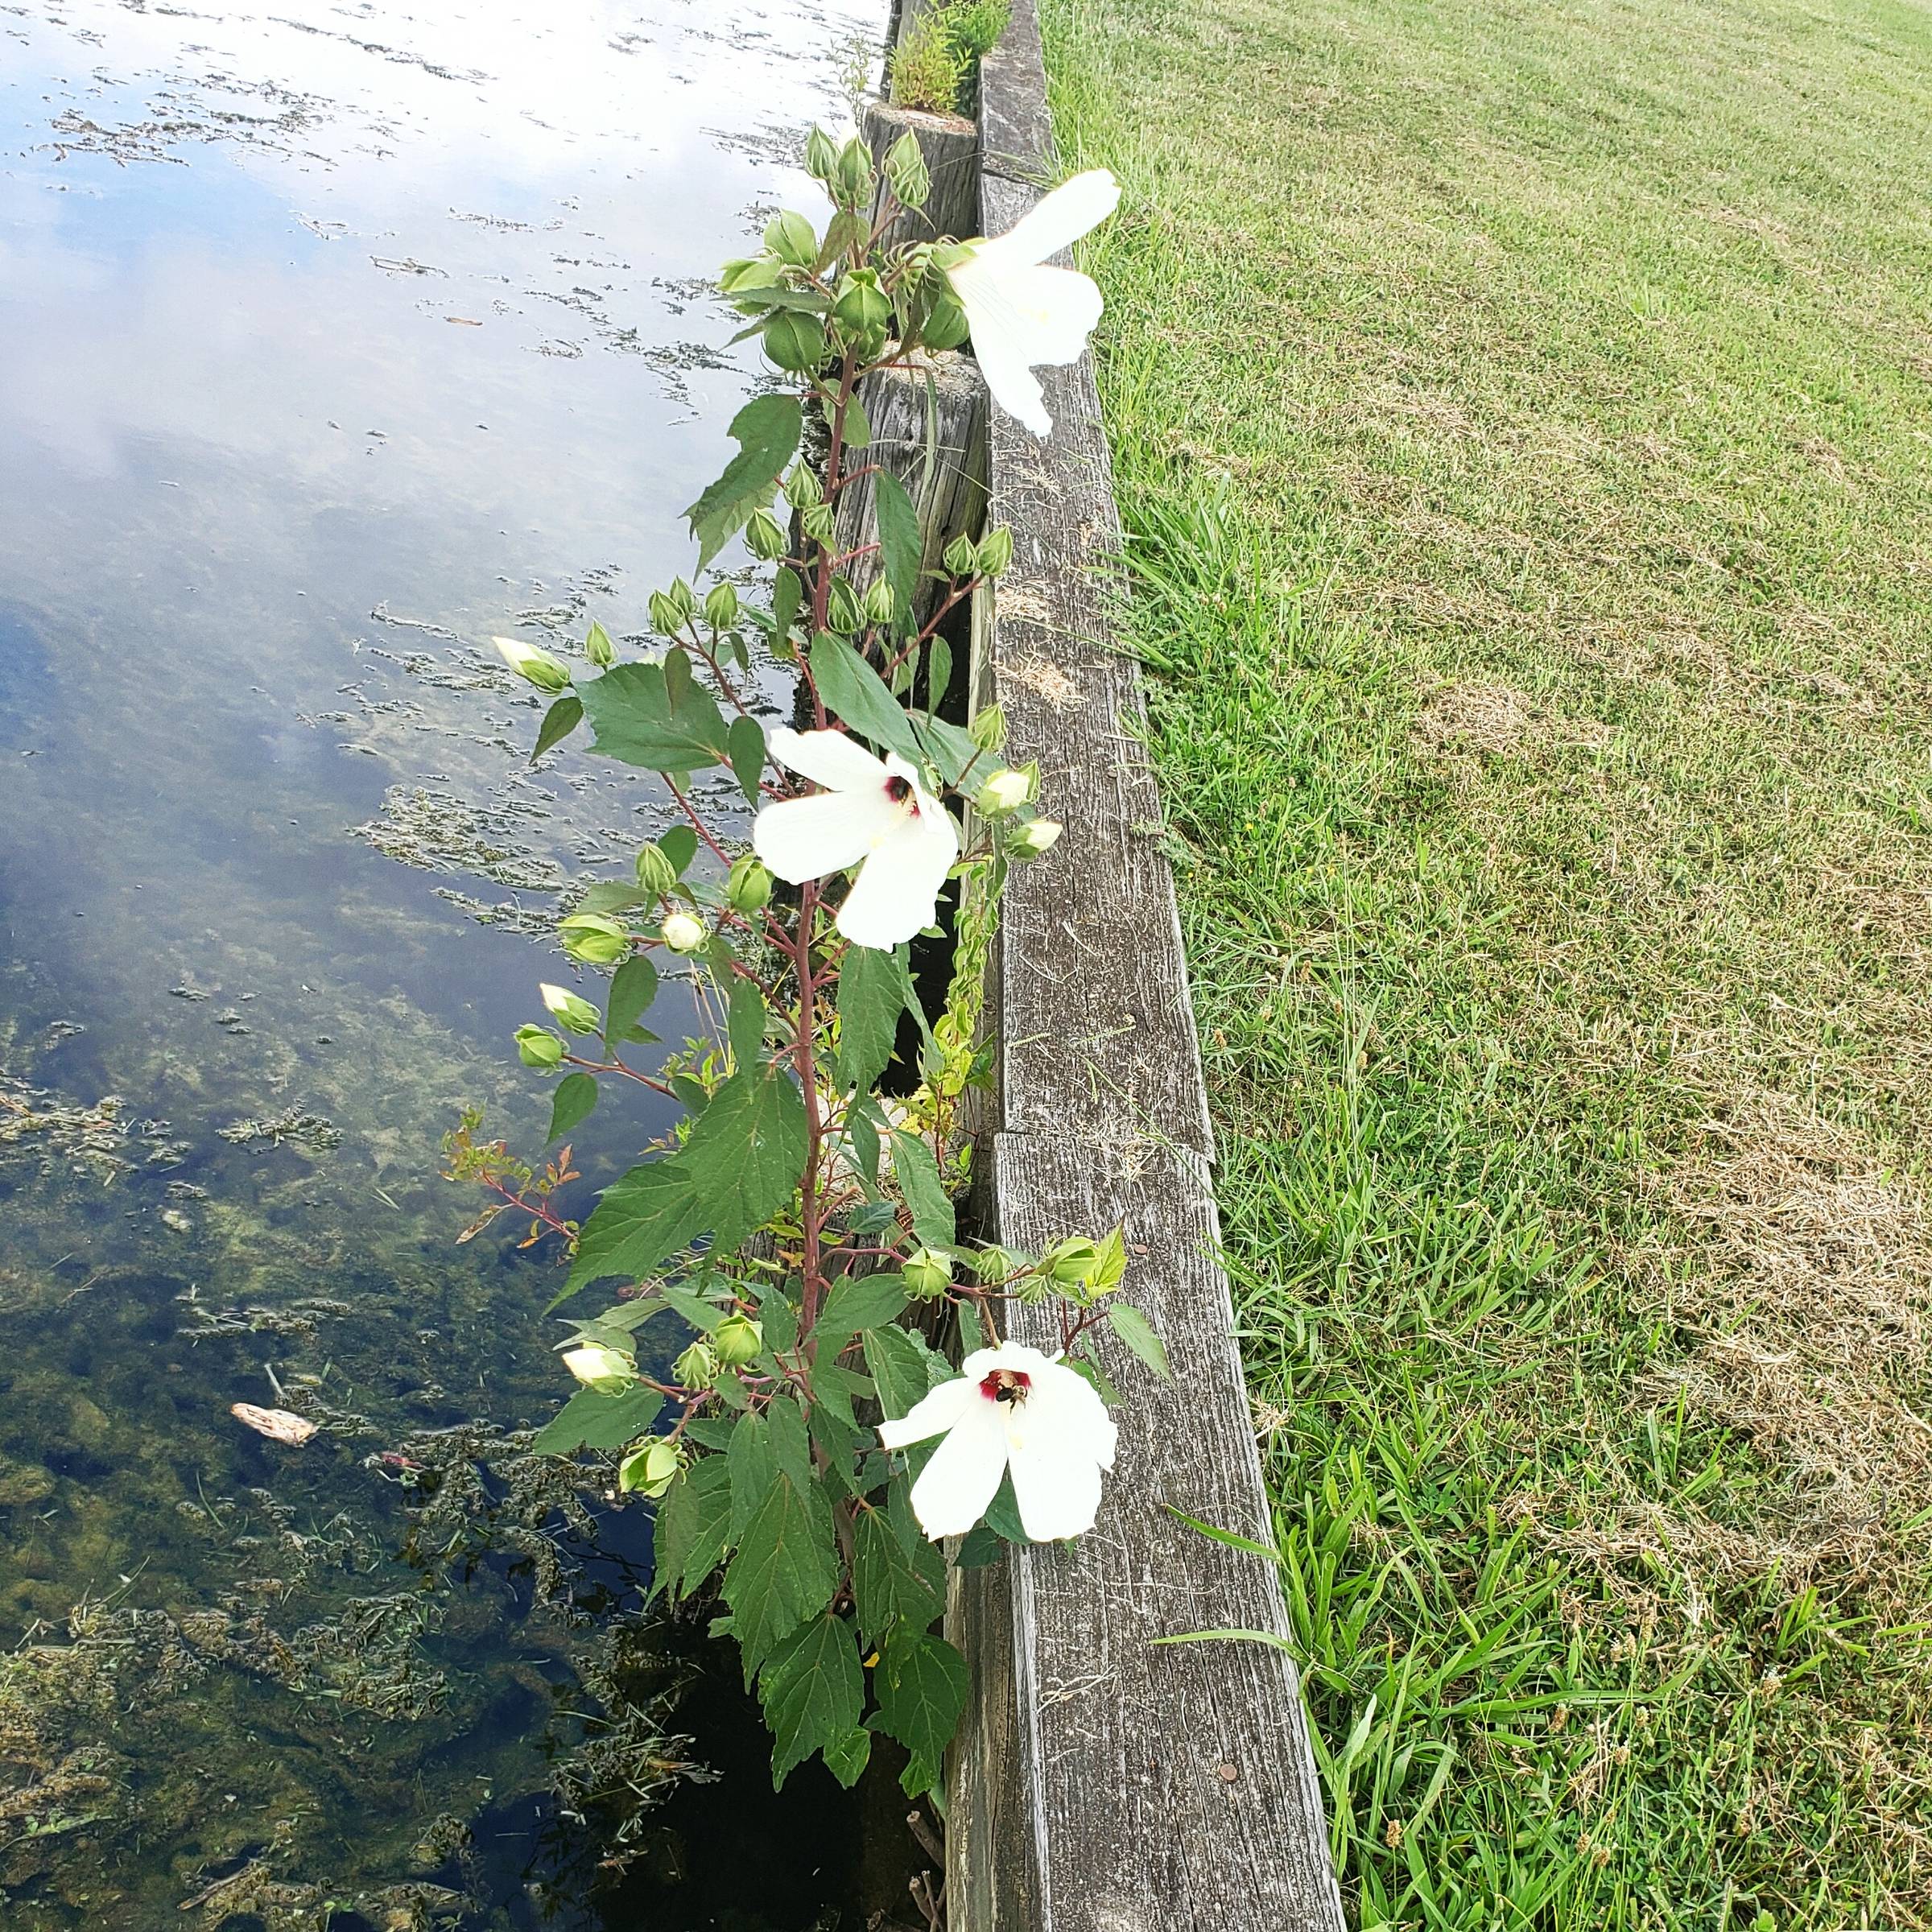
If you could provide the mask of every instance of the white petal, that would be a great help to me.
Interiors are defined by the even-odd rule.
[[[1119,185],[1109,171],[1096,169],[1076,175],[1049,192],[1005,234],[978,245],[975,253],[982,255],[991,250],[998,258],[1016,262],[1039,263],[1086,234],[1113,213],[1121,196]]]
[[[1007,1464],[1007,1436],[1000,1404],[980,1395],[973,1385],[973,1399],[935,1451],[911,1490],[910,1501],[915,1515],[931,1541],[966,1533],[978,1522],[997,1491]]]
[[[1036,1408],[1034,1397],[1006,1406],[1009,1463],[1022,1523],[1030,1540],[1051,1542],[1083,1534],[1092,1528],[1101,1494],[1100,1468],[1069,1424],[1071,1417],[1046,1404]]]
[[[994,1370],[1004,1369],[1034,1377],[1055,1365],[1051,1359],[1039,1351],[1024,1344],[1005,1341],[995,1347],[973,1352],[965,1358],[961,1368],[962,1376],[976,1383]]]
[[[864,858],[903,824],[910,823],[910,815],[877,788],[853,791],[828,791],[766,805],[757,815],[753,826],[753,847],[757,856],[778,877],[795,885],[855,864]]]
[[[1117,1427],[1095,1387],[1075,1370],[1054,1361],[1032,1373],[1033,1396],[1030,1400],[1042,1400],[1053,1417],[1055,1429],[1074,1442],[1101,1468],[1113,1469],[1117,1439]]]
[[[980,1397],[976,1381],[964,1377],[943,1383],[928,1393],[902,1418],[882,1422],[878,1431],[882,1447],[896,1450],[952,1429],[960,1418],[968,1404]]]
[[[973,331],[973,349],[992,399],[1009,415],[1015,418],[1036,437],[1044,438],[1052,431],[1052,419],[1045,405],[1042,386],[1030,371],[1022,353],[1014,346],[976,327]]]
[[[959,852],[958,833],[944,808],[927,799],[920,812],[904,814],[901,823],[874,845],[838,914],[836,928],[854,944],[888,951],[933,923],[936,916],[938,894]]]
[[[769,749],[779,762],[805,778],[833,790],[851,791],[884,786],[889,768],[847,734],[830,729],[802,733],[779,726],[768,733]]]
[[[989,334],[1032,366],[1064,365],[1077,360],[1104,309],[1103,299],[1096,283],[1079,270],[1052,266],[1022,266],[997,271],[985,270],[968,279],[963,299],[976,351]]]

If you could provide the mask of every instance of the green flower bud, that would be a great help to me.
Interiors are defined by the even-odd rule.
[[[589,1034],[600,1030],[601,1019],[597,1009],[585,1000],[562,987],[547,983],[540,985],[539,992],[546,1007],[564,1030],[578,1034]]]
[[[729,295],[776,286],[781,281],[782,265],[769,254],[754,258],[734,259],[725,263],[720,275],[720,288]]]
[[[739,1314],[726,1317],[711,1336],[712,1347],[720,1364],[725,1368],[741,1367],[754,1360],[763,1348],[762,1324]]]
[[[566,1352],[563,1357],[564,1364],[580,1383],[599,1390],[621,1390],[635,1379],[635,1369],[630,1358],[602,1344],[584,1344]]]
[[[676,888],[679,876],[676,868],[659,845],[653,842],[642,848],[637,857],[635,870],[639,889],[648,894],[660,898]]]
[[[810,268],[816,262],[819,252],[819,237],[811,222],[802,214],[788,211],[777,215],[766,227],[762,238],[766,250],[780,261],[795,267]]]
[[[702,1340],[693,1343],[678,1357],[673,1366],[672,1375],[678,1385],[687,1389],[710,1388],[716,1381],[719,1369],[718,1360],[712,1347]]]
[[[822,502],[824,497],[823,482],[816,470],[806,463],[796,464],[785,481],[784,492],[787,502],[795,509],[803,509]]]
[[[881,576],[869,587],[863,601],[863,612],[865,623],[882,626],[892,623],[897,614],[897,597],[891,584]]]
[[[1038,857],[1051,849],[1062,835],[1064,828],[1060,823],[1046,819],[1036,818],[1018,828],[1012,841],[1013,848],[1018,856],[1029,858]]]
[[[972,539],[962,535],[949,542],[943,551],[943,562],[948,572],[957,579],[976,575],[978,568],[978,547]]]
[[[1042,1257],[1042,1269],[1054,1282],[1072,1286],[1087,1282],[1100,1258],[1098,1245],[1088,1237],[1071,1236],[1054,1245]]]
[[[1013,554],[1013,540],[1010,528],[1001,524],[986,531],[978,546],[978,570],[989,578],[998,578],[1010,567]]]
[[[782,310],[772,315],[765,324],[762,339],[764,353],[777,368],[794,374],[816,370],[828,358],[829,352],[824,325],[815,316],[796,312]]]
[[[589,627],[586,644],[586,655],[592,665],[599,669],[608,668],[615,659],[614,645],[601,623],[593,621]]]
[[[540,1071],[551,1071],[561,1063],[566,1050],[564,1042],[547,1029],[535,1026],[526,1026],[518,1029],[514,1037],[522,1064]]]
[[[836,201],[848,208],[856,208],[871,197],[875,172],[869,148],[863,139],[855,135],[839,151],[833,171],[828,184]]]
[[[985,751],[997,753],[1003,747],[1005,738],[1005,722],[1002,708],[995,704],[983,708],[972,718],[968,728],[968,736],[975,745]]]
[[[580,914],[568,918],[559,923],[559,935],[566,953],[578,963],[599,965],[613,964],[629,955],[631,943],[626,929],[617,921],[605,915]]]
[[[842,279],[831,311],[833,324],[843,334],[855,340],[883,339],[893,320],[893,307],[873,270],[862,270],[848,272]]]
[[[491,641],[510,668],[546,695],[555,696],[569,688],[572,680],[569,668],[555,657],[515,639],[496,636]]]
[[[832,632],[847,636],[859,630],[864,621],[862,607],[856,591],[847,579],[840,577],[833,579],[828,602],[827,626]]]
[[[745,527],[745,539],[753,556],[765,562],[776,561],[789,554],[790,541],[784,529],[768,510],[754,510]]]
[[[828,545],[833,541],[836,532],[836,513],[833,505],[818,502],[802,510],[799,514],[801,526],[807,537],[815,543]]]
[[[720,582],[714,586],[704,600],[704,612],[708,624],[717,630],[728,630],[736,622],[739,613],[739,601],[736,588],[729,582]]]
[[[823,130],[815,126],[807,139],[803,156],[805,168],[812,177],[822,182],[829,182],[837,166],[839,154],[837,147]]]
[[[948,287],[933,297],[919,329],[919,341],[930,349],[942,350],[956,348],[965,342],[970,332],[966,312]]]
[[[728,876],[725,890],[726,902],[735,910],[745,914],[761,911],[770,903],[774,887],[773,874],[754,857],[747,853],[735,861]]]
[[[898,200],[908,208],[922,208],[929,197],[931,185],[929,170],[917,138],[910,129],[895,142],[885,157],[884,167],[888,184]]]
[[[626,1455],[619,1466],[619,1487],[626,1492],[640,1493],[649,1501],[663,1496],[686,1466],[680,1447],[663,1438],[655,1438]]]
[[[687,955],[700,951],[708,942],[709,935],[702,921],[688,912],[675,911],[667,918],[660,931],[663,942],[674,952]]]
[[[943,1253],[922,1247],[909,1256],[901,1267],[901,1278],[908,1294],[917,1299],[936,1298],[949,1286],[954,1276],[951,1258]]]
[[[1032,771],[1008,767],[994,771],[983,783],[976,802],[980,812],[993,817],[1009,813],[1030,800],[1035,784]]]

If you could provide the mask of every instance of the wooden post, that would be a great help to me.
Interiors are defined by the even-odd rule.
[[[875,101],[867,104],[861,118],[862,130],[876,163],[882,171],[886,154],[909,130],[918,141],[931,180],[931,192],[923,209],[901,209],[886,226],[880,238],[886,246],[942,238],[968,239],[978,233],[977,130],[973,122],[956,115],[937,114]]]
[[[1095,1530],[1070,1544],[1013,1550],[995,1567],[952,1574],[947,1629],[967,1654],[976,1687],[949,1761],[947,1907],[952,1932],[1341,1932],[1342,1914],[1295,1666],[1285,1649],[1250,1641],[1154,1645],[1154,1639],[1220,1628],[1291,1635],[1277,1575],[1266,1562],[1199,1535],[1174,1510],[1254,1539],[1271,1534],[1213,1203],[1212,1138],[1171,872],[1159,838],[1162,803],[1143,752],[1142,704],[1134,662],[1109,647],[1121,539],[1090,357],[1041,373],[1055,432],[1043,443],[995,407],[989,416],[990,516],[1013,530],[1015,563],[996,588],[975,679],[1006,712],[1009,758],[1039,761],[1044,810],[1067,827],[1063,844],[1009,881],[997,947],[997,1129],[980,1162],[998,1241],[1036,1252],[1064,1235],[1125,1227],[1130,1264],[1124,1290],[1166,1340],[1174,1379],[1162,1383],[1107,1337],[1104,1364],[1122,1394],[1118,1457]],[[1001,233],[1034,205],[1054,164],[1034,0],[1016,0],[1008,33],[981,68],[983,228]],[[1010,1337],[1052,1351],[1059,1343],[1052,1310],[1014,1304]]]

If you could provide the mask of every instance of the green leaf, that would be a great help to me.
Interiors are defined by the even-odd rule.
[[[801,406],[796,395],[777,394],[757,398],[740,411],[730,423],[729,434],[741,446],[721,476],[685,512],[700,550],[699,568],[702,571],[755,510],[770,500],[778,480],[798,448],[803,423]]]
[[[553,1107],[548,1137],[552,1142],[573,1129],[593,1110],[598,1101],[597,1081],[587,1072],[573,1071],[561,1080],[553,1097]]]
[[[657,1584],[675,1597],[687,1596],[705,1580],[723,1559],[730,1542],[731,1489],[728,1464],[721,1456],[706,1456],[696,1460],[674,1484],[658,1506],[654,1535]]]
[[[853,1407],[854,1398],[874,1394],[874,1385],[869,1377],[840,1366],[829,1354],[822,1352],[815,1359],[808,1372],[808,1385],[816,1402],[811,1419],[815,1429],[828,1416],[837,1426],[819,1430],[829,1450],[836,1443],[841,1462],[849,1464],[851,1451],[857,1447],[862,1437],[869,1440],[869,1433],[861,1430]]]
[[[575,912],[605,914],[638,910],[655,904],[654,899],[632,886],[614,881],[601,881],[590,886],[573,909]]]
[[[788,568],[780,568],[774,585],[773,617],[774,640],[782,644],[795,619],[803,601],[803,583],[796,572]]]
[[[637,1385],[612,1393],[590,1389],[580,1389],[536,1436],[531,1446],[536,1453],[566,1455],[584,1448],[617,1449],[647,1431],[663,1408],[663,1399],[655,1390]]]
[[[903,947],[892,952],[853,946],[847,950],[840,967],[836,1002],[840,1025],[839,1077],[843,1087],[869,1093],[891,1060],[899,1018],[914,996]]]
[[[777,1474],[745,1531],[725,1575],[723,1591],[748,1672],[756,1669],[776,1646],[807,1620],[825,1609],[840,1582],[830,1514],[815,1490],[802,1492],[786,1475]]]
[[[757,981],[742,976],[732,980],[728,1010],[728,1036],[735,1066],[741,1072],[759,1068],[768,1008]]]
[[[687,1171],[700,1207],[701,1224],[712,1228],[715,1251],[731,1251],[767,1218],[786,1205],[798,1186],[808,1144],[803,1097],[783,1070],[745,1069],[735,1074],[718,1088],[695,1122],[679,1164]]]
[[[778,1647],[761,1673],[759,1690],[767,1723],[774,1735],[774,1790],[780,1789],[790,1771],[813,1752],[844,1741],[858,1728],[865,1700],[865,1682],[851,1625],[836,1616],[824,1615],[813,1619]],[[849,1763],[851,1753],[848,1744],[844,1757]]]
[[[903,1328],[890,1326],[866,1330],[864,1339],[865,1360],[875,1384],[884,1414],[891,1420],[903,1416],[933,1388],[955,1376],[951,1364],[917,1335]]]
[[[669,828],[655,842],[671,866],[674,873],[681,878],[696,855],[698,845],[697,833],[690,824],[680,824]]]
[[[846,1129],[857,1165],[869,1190],[876,1195],[879,1187],[879,1172],[881,1144],[881,1117],[878,1115],[875,1104],[869,1101],[853,1104],[848,1111]],[[890,1225],[897,1214],[889,1213],[879,1228]]]
[[[861,1510],[855,1528],[853,1582],[859,1626],[869,1645],[884,1645],[902,1622],[913,1633],[926,1632],[942,1612],[943,1596],[902,1542],[881,1510]]]
[[[932,1766],[939,1764],[956,1728],[971,1685],[965,1660],[953,1646],[938,1637],[923,1635],[888,1646],[874,1674],[878,1708],[869,1724],[896,1738],[914,1756]]]
[[[748,803],[754,806],[759,802],[761,785],[766,760],[766,734],[756,719],[741,715],[731,721],[727,732],[727,751],[729,762]]]
[[[796,1400],[781,1396],[772,1400],[765,1414],[768,1442],[774,1467],[803,1491],[811,1484],[813,1474],[808,1435],[803,1411]]]
[[[852,1731],[822,1747],[822,1755],[826,1765],[843,1788],[852,1789],[863,1773],[869,1760],[872,1735],[862,1728],[855,1728]]]
[[[894,1322],[906,1305],[908,1297],[896,1276],[885,1273],[859,1277],[847,1276],[835,1282],[820,1311],[813,1334],[822,1356],[836,1356],[855,1334]]]
[[[833,713],[851,729],[916,763],[925,763],[925,753],[908,715],[877,674],[850,644],[829,633],[821,633],[811,643],[809,666],[819,696]]]
[[[881,467],[875,478],[874,506],[885,576],[894,592],[901,623],[909,627],[924,548],[917,514],[905,489],[896,476]]]
[[[741,1536],[768,1495],[778,1468],[767,1421],[762,1414],[749,1412],[741,1416],[733,1430],[725,1459],[731,1481],[731,1531],[734,1541]]]
[[[637,663],[617,665],[581,687],[580,693],[592,729],[594,749],[605,755],[658,772],[685,771],[728,760],[728,727],[715,698],[696,680],[673,683],[663,663]]]
[[[1141,1312],[1130,1304],[1115,1300],[1108,1303],[1105,1314],[1119,1338],[1134,1356],[1153,1369],[1164,1381],[1172,1377],[1166,1346]]]
[[[960,1542],[952,1558],[954,1568],[968,1570],[985,1567],[1001,1559],[1005,1552],[1005,1543],[984,1521],[970,1530]]]
[[[844,422],[844,442],[848,448],[857,449],[868,447],[873,440],[873,431],[869,415],[864,407],[858,393],[855,390],[848,397]]]
[[[656,997],[658,975],[654,962],[645,954],[634,954],[620,964],[613,976],[607,996],[604,1039],[607,1053],[651,1007]]]
[[[530,761],[533,766],[544,753],[569,736],[582,720],[584,712],[582,700],[572,693],[557,698],[546,711]]]
[[[679,1253],[704,1230],[708,1218],[692,1179],[680,1160],[663,1159],[637,1166],[607,1187],[581,1230],[576,1254],[559,1302],[590,1282],[609,1275],[642,1278],[671,1255]]]
[[[939,1248],[952,1246],[956,1238],[955,1211],[944,1190],[934,1155],[924,1140],[916,1134],[894,1130],[892,1147],[894,1170],[912,1216],[915,1232],[923,1245]]]

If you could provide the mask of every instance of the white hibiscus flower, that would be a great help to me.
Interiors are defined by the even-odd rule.
[[[837,929],[854,944],[888,951],[934,923],[939,893],[959,852],[959,834],[946,808],[925,789],[917,770],[895,754],[881,761],[843,733],[825,729],[802,733],[779,727],[770,733],[770,750],[785,766],[828,789],[819,793],[766,805],[754,819],[752,845],[759,860],[779,878],[797,885],[856,865],[860,869],[836,918]]]
[[[1102,312],[1102,295],[1092,279],[1076,270],[1046,265],[1046,258],[1069,246],[1111,214],[1119,200],[1120,188],[1110,171],[1100,170],[1079,174],[1047,195],[1004,236],[968,242],[964,257],[945,271],[968,320],[972,348],[994,400],[1040,438],[1053,427],[1034,368],[1076,361]]]
[[[1022,1526],[1033,1542],[1055,1541],[1085,1533],[1093,1524],[1101,1493],[1101,1472],[1113,1468],[1117,1430],[1092,1384],[1065,1364],[1025,1345],[1007,1343],[966,1356],[960,1377],[932,1390],[905,1416],[880,1428],[881,1443],[890,1451],[943,1434],[943,1439],[912,1488],[910,1501],[915,1515],[931,1540],[966,1533],[980,1520],[1009,1470]]]

